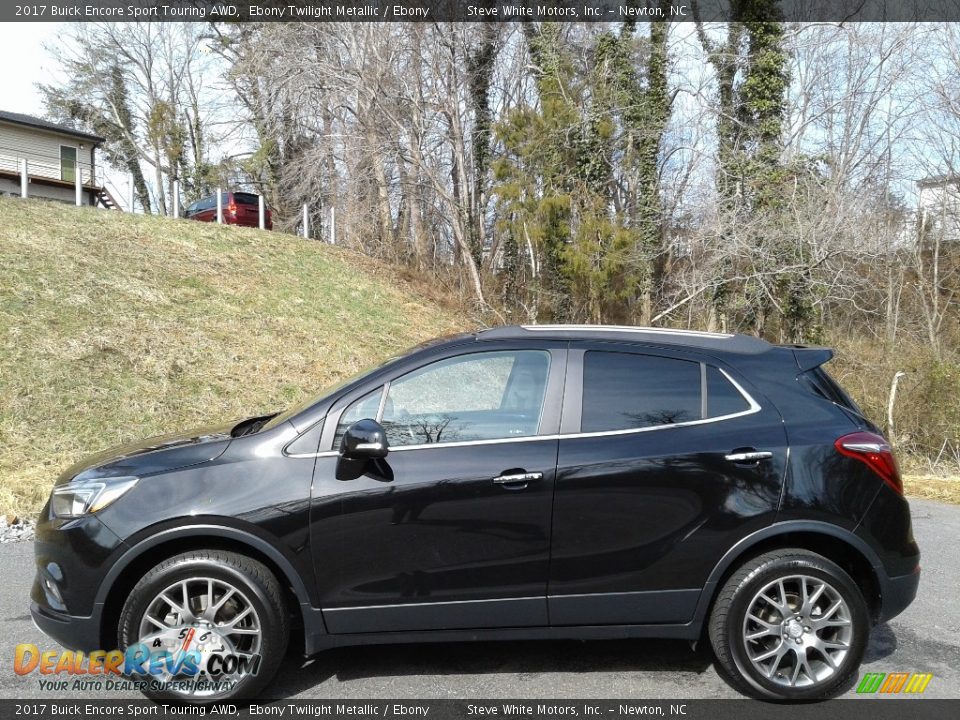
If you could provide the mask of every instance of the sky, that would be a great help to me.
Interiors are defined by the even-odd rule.
[[[40,117],[45,115],[41,94],[36,88],[37,83],[49,84],[57,79],[57,63],[44,47],[45,43],[52,46],[68,24],[60,23],[0,23],[0,68],[5,69],[0,76],[0,110],[23,113]],[[107,180],[113,185],[114,192],[125,199],[129,195],[127,174],[107,168],[106,173]]]
[[[44,116],[41,94],[36,89],[36,83],[51,83],[57,80],[57,64],[43,45],[54,46],[69,23],[0,23],[0,110]],[[681,93],[677,98],[674,110],[676,127],[695,126],[685,120],[702,112],[703,98]],[[680,64],[672,69],[688,88],[697,91],[705,77],[703,66],[696,66],[696,53],[686,53],[681,56],[687,59],[687,64]],[[692,24],[682,24],[676,28],[677,40],[680,44],[696,42],[692,34]],[[916,188],[911,180],[900,190],[908,197]],[[126,175],[118,183],[126,185]]]
[[[53,79],[56,63],[43,48],[43,44],[55,41],[62,26],[58,23],[0,23],[0,68],[4,69],[0,81],[0,109],[12,112],[20,112],[33,115],[43,115],[43,108],[40,94],[34,84],[40,82],[48,83]]]

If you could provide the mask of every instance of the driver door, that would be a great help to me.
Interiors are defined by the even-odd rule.
[[[316,462],[311,520],[311,542],[326,624],[330,633],[342,633],[547,625],[546,589],[548,574],[552,502],[558,445],[559,414],[566,357],[565,344],[531,347],[487,343],[460,347],[413,369],[405,368],[380,386],[362,389],[337,404],[326,420],[321,447],[329,449]],[[355,480],[337,480],[337,449],[344,430],[357,419],[376,418],[387,431],[390,453]]]

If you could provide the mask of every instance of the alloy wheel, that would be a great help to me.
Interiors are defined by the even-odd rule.
[[[139,624],[139,641],[153,651],[165,651],[175,661],[189,653],[199,659],[197,672],[172,669],[166,665],[158,680],[169,683],[170,691],[182,696],[211,698],[226,694],[250,672],[255,672],[262,643],[262,625],[257,610],[243,591],[229,582],[212,577],[195,577],[178,581],[159,592],[148,605]],[[235,658],[232,665],[224,667],[223,660],[228,657]],[[245,659],[248,664],[237,666],[237,662]]]
[[[755,669],[772,683],[791,688],[805,688],[825,682],[836,674],[850,651],[854,637],[851,610],[841,594],[828,582],[810,575],[789,575],[777,579],[763,586],[749,603],[742,627],[742,635],[747,654]]]

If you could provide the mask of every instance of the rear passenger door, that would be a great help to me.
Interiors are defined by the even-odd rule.
[[[779,413],[748,383],[724,362],[686,353],[610,343],[574,343],[570,351],[558,456],[548,600],[551,625],[662,623],[682,623],[691,620],[703,585],[721,555],[739,538],[774,520],[786,462],[786,436]]]

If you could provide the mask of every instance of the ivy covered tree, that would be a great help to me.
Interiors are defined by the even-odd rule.
[[[528,317],[599,322],[625,322],[648,319],[657,283],[663,236],[658,168],[660,143],[671,109],[666,83],[666,23],[652,23],[649,39],[637,39],[633,23],[624,25],[618,33],[607,32],[575,39],[590,45],[586,56],[573,53],[573,42],[558,24],[524,25],[536,81],[538,106],[520,106],[497,126],[497,138],[505,150],[494,166],[500,219],[499,230],[506,238],[505,271],[529,279],[529,283],[507,278],[503,285],[512,294],[525,287],[527,291],[513,297]]]
[[[819,181],[815,170],[803,157],[789,164],[784,162],[783,141],[790,76],[782,14],[777,0],[737,0],[730,5],[731,16],[723,43],[710,40],[702,23],[697,21],[698,34],[716,76],[717,156],[717,186],[722,224],[725,228],[724,243],[739,242],[732,234],[746,234],[746,244],[764,249],[726,267],[729,280],[718,285],[714,300],[723,327],[753,331],[783,342],[816,340],[820,329],[805,240],[781,231],[799,201],[809,196],[802,190]]]

